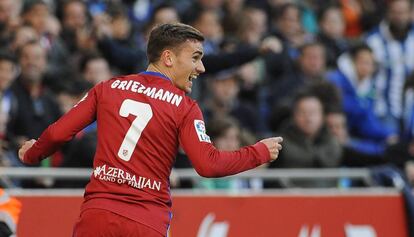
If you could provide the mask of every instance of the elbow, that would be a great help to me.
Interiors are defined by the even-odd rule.
[[[63,143],[71,139],[72,138],[65,135],[64,134],[64,133],[56,131],[57,130],[53,128],[53,125],[46,130],[47,136],[49,141],[51,141],[53,143]]]
[[[209,178],[213,178],[220,177],[220,175],[212,169],[210,169],[206,167],[194,167],[198,175],[202,176],[200,177]]]

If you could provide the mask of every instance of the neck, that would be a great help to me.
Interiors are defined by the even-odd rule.
[[[396,26],[391,24],[390,27],[390,31],[394,38],[400,41],[402,41],[406,39],[410,28],[410,25],[404,26]]]
[[[166,69],[162,68],[158,65],[152,63],[147,67],[146,71],[156,72],[160,73],[169,78],[173,81],[173,78],[171,72],[170,72]]]
[[[32,98],[36,98],[40,96],[41,90],[41,83],[32,81],[28,81],[24,80],[22,82],[24,86],[28,91],[30,95]]]

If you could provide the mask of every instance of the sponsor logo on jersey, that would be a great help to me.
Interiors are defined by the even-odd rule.
[[[206,131],[204,121],[200,120],[194,120],[194,124],[197,135],[200,141],[205,142],[211,143],[210,137],[206,134]]]
[[[149,178],[141,176],[133,175],[122,169],[105,165],[103,165],[95,168],[93,172],[95,178],[104,181],[109,182],[116,183],[120,185],[125,184],[134,188],[141,189],[148,189],[160,191],[161,187],[161,182],[153,180]]]

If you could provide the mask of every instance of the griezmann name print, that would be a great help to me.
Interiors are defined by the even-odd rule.
[[[148,87],[137,81],[131,80],[114,80],[116,81],[112,82],[111,87],[113,89],[125,90],[130,91],[136,93],[143,94],[151,98],[163,101],[169,103],[178,107],[180,104],[183,98],[181,95],[178,95],[169,91],[152,87]]]

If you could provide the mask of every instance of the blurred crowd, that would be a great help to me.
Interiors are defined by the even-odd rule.
[[[396,168],[408,182],[414,183],[414,13],[411,0],[173,0],[0,0],[0,123],[1,151],[0,166],[22,166],[17,157],[17,150],[24,140],[38,137],[44,129],[77,103],[91,87],[114,76],[141,72],[146,69],[146,43],[149,32],[155,25],[171,22],[181,22],[192,25],[205,35],[203,61],[207,72],[195,81],[191,96],[200,102],[207,125],[207,132],[218,149],[234,150],[271,134],[284,136],[284,147],[278,160],[262,169],[289,168],[368,167],[387,164]],[[41,163],[41,167],[91,167],[96,143],[96,124],[91,124],[53,156]],[[223,179],[189,184],[209,188],[258,188],[281,185],[273,183],[267,184],[260,180],[230,180]],[[177,157],[176,168],[192,167],[181,152]],[[51,185],[43,180],[16,184],[26,187]],[[340,184],[317,183],[323,186]]]

